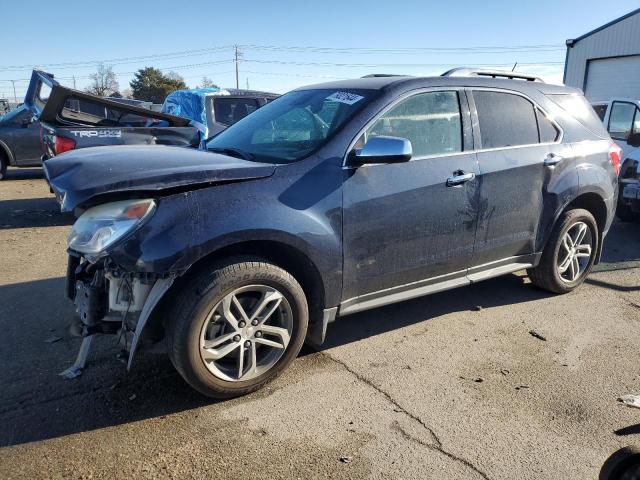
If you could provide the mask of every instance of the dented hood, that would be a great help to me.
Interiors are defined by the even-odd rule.
[[[114,146],[90,148],[69,152],[44,162],[45,175],[61,206],[61,211],[72,211],[77,207],[84,207],[97,202],[97,197],[111,198],[115,199],[136,193],[155,193],[170,189],[185,189],[196,188],[217,183],[270,177],[276,169],[274,165],[248,161],[210,152],[177,147],[151,145],[153,146]]]

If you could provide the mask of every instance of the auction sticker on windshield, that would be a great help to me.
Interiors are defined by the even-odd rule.
[[[359,95],[347,92],[336,92],[326,98],[327,100],[334,101],[347,104],[352,105],[365,97]]]

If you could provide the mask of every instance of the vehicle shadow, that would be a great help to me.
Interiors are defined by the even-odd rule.
[[[61,213],[60,208],[54,197],[50,197],[4,200],[0,201],[0,230],[20,228],[59,226],[71,225],[75,219],[71,213]]]

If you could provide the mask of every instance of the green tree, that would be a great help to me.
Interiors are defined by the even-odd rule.
[[[168,94],[174,91],[187,88],[183,78],[173,71],[165,75],[158,69],[151,67],[147,67],[139,70],[135,73],[134,78],[130,83],[131,90],[134,98],[139,100],[148,101],[155,103],[162,103]]]
[[[205,76],[204,76],[198,87],[199,88],[218,88],[220,87],[209,78]]]

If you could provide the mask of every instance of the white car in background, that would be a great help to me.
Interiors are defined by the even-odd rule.
[[[623,149],[623,156],[622,165],[619,176],[620,187],[616,214],[622,221],[629,221],[640,218],[640,99],[614,98],[609,101],[591,104],[603,122],[613,140]]]

